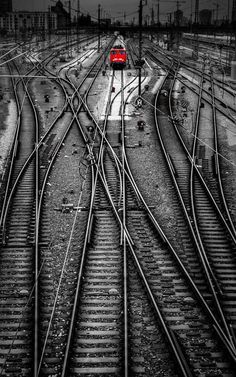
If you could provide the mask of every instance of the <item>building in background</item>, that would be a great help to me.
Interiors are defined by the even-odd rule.
[[[212,11],[208,9],[202,9],[199,13],[199,20],[201,25],[210,25],[212,22]]]
[[[183,21],[183,11],[179,9],[178,10],[174,12],[174,24],[178,26],[181,26]]]
[[[236,0],[233,0],[232,9],[232,21],[233,25],[236,25]]]
[[[56,5],[51,7],[51,12],[52,14],[56,14],[57,20],[57,28],[60,29],[64,29],[70,25],[70,17],[69,12],[66,11],[61,1],[57,1]]]
[[[178,10],[174,12],[174,25],[177,26],[184,26],[188,25],[189,21],[187,17],[185,17],[183,11],[179,9]]]
[[[36,33],[50,30],[57,30],[57,15],[54,13],[45,12],[41,12],[15,11],[16,12],[11,12],[1,15],[0,16],[0,29],[4,30],[9,33],[28,32]]]
[[[0,0],[0,16],[8,12],[12,12],[12,0]]]
[[[37,32],[55,31],[59,29],[67,29],[70,25],[70,17],[69,12],[66,11],[61,1],[57,1],[56,5],[51,7],[46,11],[12,11],[12,0],[0,0],[0,31],[4,31],[5,33],[32,32],[32,33]]]

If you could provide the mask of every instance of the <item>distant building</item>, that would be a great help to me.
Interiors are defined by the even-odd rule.
[[[12,0],[0,0],[0,16],[1,16],[6,13],[8,12],[12,12]]]
[[[7,9],[12,9],[12,0],[0,0],[0,9],[4,8],[4,12],[0,13],[0,29],[10,33],[13,32],[30,32],[45,31],[49,30],[53,31],[59,29],[64,29],[69,26],[69,19],[70,21],[69,13],[65,10],[61,1],[57,1],[56,5],[51,7],[48,11],[16,11],[12,12],[11,10],[7,11]]]
[[[111,25],[111,19],[109,18],[102,18],[100,22],[102,26],[103,25],[107,27]]]
[[[208,9],[204,9],[199,12],[199,18],[200,24],[205,25],[210,25],[212,21],[212,11]]]
[[[91,22],[91,17],[88,13],[87,15],[82,14],[79,16],[78,23],[80,26],[84,26],[91,25],[92,21]],[[77,21],[76,19],[75,24]]]
[[[57,18],[56,14],[47,12],[37,12],[19,11],[14,12],[10,12],[0,16],[0,29],[4,29],[8,32],[12,33],[28,31],[36,32],[39,31],[51,30],[57,30]]]
[[[61,1],[59,1],[61,0],[57,1],[56,5],[51,7],[51,13],[52,13],[56,14],[57,18],[57,28],[60,29],[64,29],[69,26],[70,22],[70,17],[69,12],[66,11]]]
[[[182,25],[183,19],[183,10],[182,12],[179,8],[178,10],[174,12],[174,24],[180,26]]]
[[[235,26],[236,22],[236,0],[233,0],[232,11],[232,22]]]

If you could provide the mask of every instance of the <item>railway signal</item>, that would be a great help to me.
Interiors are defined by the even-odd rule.
[[[136,69],[141,68],[143,68],[141,67],[145,64],[145,60],[143,59],[139,60],[135,60],[135,67]]]
[[[143,101],[141,97],[140,96],[138,97],[137,98],[135,102],[137,107],[140,107],[138,108],[142,107],[143,103]]]
[[[140,130],[144,130],[145,122],[146,121],[140,120],[137,122],[138,128]]]

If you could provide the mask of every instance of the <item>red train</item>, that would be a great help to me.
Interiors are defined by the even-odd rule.
[[[114,45],[110,51],[110,64],[112,68],[117,69],[122,69],[126,66],[127,58],[127,53],[125,47],[121,45],[116,45],[115,47]]]

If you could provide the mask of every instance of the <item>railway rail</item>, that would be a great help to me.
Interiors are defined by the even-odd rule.
[[[234,224],[229,219],[226,200],[222,204],[223,192],[211,194],[212,188],[207,185],[207,166],[203,170],[203,152],[198,140],[202,138],[202,112],[211,107],[214,130],[208,129],[214,140],[211,149],[217,151],[217,123],[215,91],[216,83],[204,68],[199,84],[193,92],[198,103],[196,121],[188,144],[181,134],[173,113],[174,82],[180,81],[178,61],[173,61],[155,98],[154,113],[157,131],[181,207],[185,217],[185,238],[184,251],[177,250],[143,197],[129,163],[127,147],[127,105],[130,97],[137,89],[137,75],[132,76],[122,70],[117,72],[107,70],[106,57],[111,41],[98,56],[91,50],[81,54],[79,58],[61,65],[55,74],[46,62],[38,62],[15,83],[21,96],[25,90],[25,98],[19,102],[18,108],[22,118],[31,101],[30,79],[40,70],[58,87],[63,100],[58,114],[46,129],[36,127],[36,134],[26,155],[18,155],[24,160],[15,175],[14,183],[23,182],[22,177],[31,172],[33,180],[26,179],[33,194],[29,196],[32,221],[28,221],[31,239],[19,231],[23,246],[17,249],[11,228],[10,210],[5,211],[7,222],[0,220],[3,225],[1,267],[3,277],[16,270],[14,285],[19,278],[19,305],[16,310],[10,306],[11,296],[6,296],[7,285],[3,286],[2,313],[4,320],[2,333],[11,337],[0,345],[4,350],[1,367],[3,375],[13,376],[23,371],[28,376],[68,375],[155,375],[160,370],[167,376],[233,376],[236,363],[234,309],[231,305],[233,299],[235,266],[231,250],[235,247]],[[56,279],[52,276],[53,260],[49,230],[48,203],[50,199],[50,176],[57,165],[64,147],[68,149],[75,130],[78,138],[73,140],[73,153],[78,142],[84,151],[85,174],[81,174],[80,165],[75,177],[80,176],[81,186],[76,193],[77,205],[73,206],[65,199],[60,208],[71,227],[68,231],[68,243],[62,252],[64,259],[58,270]],[[93,96],[97,79],[105,74],[109,78],[107,104],[103,111],[95,111]],[[95,62],[76,75],[73,69],[84,59],[83,66],[89,56]],[[19,276],[18,262],[22,264],[22,272],[27,273],[34,271],[35,279],[28,275]],[[12,330],[6,323],[6,307],[12,319]],[[6,283],[11,287],[14,300],[16,291],[11,279]],[[9,182],[11,193],[8,197],[13,199],[16,191]],[[207,81],[210,80],[211,94],[206,94]],[[24,161],[28,164],[34,164],[33,169],[24,169]],[[21,133],[28,122],[22,122]],[[20,152],[18,141],[14,150]],[[218,167],[218,186],[220,186],[220,176]],[[213,166],[219,166],[216,158]]]
[[[170,78],[165,80],[164,88],[170,95],[169,99],[166,97],[166,105],[159,95],[155,104],[155,108],[162,110],[160,115],[156,110],[156,120],[158,120],[159,134],[166,157],[172,176],[175,185],[187,219],[188,220],[189,228],[192,229],[192,233],[193,237],[199,236],[200,232],[193,231],[193,222],[197,229],[198,223],[194,209],[194,197],[198,203],[198,207],[201,203],[202,214],[210,214],[210,213],[206,206],[209,201],[209,191],[200,204],[200,195],[194,195],[193,186],[201,187],[201,198],[203,194],[203,188],[198,179],[198,174],[195,174],[194,170],[197,163],[192,155],[185,154],[187,153],[180,150],[183,146],[187,150],[186,146],[178,142],[178,130],[171,128],[173,116],[171,110],[171,97],[173,87],[170,86],[172,76],[171,72]],[[211,275],[209,278],[210,284],[216,285],[216,289],[219,289],[220,284],[215,277],[208,260],[208,254],[200,254],[200,258],[205,266],[205,275]],[[230,314],[228,318],[229,323],[225,324],[230,342],[234,342],[234,335],[231,331],[232,321]],[[212,236],[212,232],[210,231],[210,222],[207,221],[207,230],[206,227],[206,220],[203,227],[201,227],[201,231],[209,231],[208,234]],[[221,293],[216,290],[215,294],[212,286],[213,295],[216,296]],[[222,301],[221,304],[217,303],[218,311],[222,311],[221,307]],[[169,120],[162,116],[161,114],[169,114]],[[212,224],[216,225],[216,216],[215,214]],[[209,248],[205,232],[204,236],[204,240]],[[169,139],[171,139],[171,144],[166,141],[167,134]],[[220,223],[217,229],[222,229],[222,223]],[[211,240],[213,248],[217,245]],[[188,185],[188,178],[191,185],[191,190]],[[194,140],[199,140],[196,133]],[[223,316],[221,321],[227,322]],[[197,281],[201,284],[202,284],[198,276]],[[198,108],[200,109],[201,99],[200,99]],[[226,251],[228,249],[228,245],[224,247]],[[200,245],[203,246],[201,239],[200,240]],[[224,244],[225,246],[227,241],[225,238]],[[174,144],[172,140],[176,140]],[[191,193],[192,200],[190,197]],[[223,243],[221,245],[223,248]]]
[[[22,271],[31,277],[20,276],[16,274],[16,277],[19,281],[19,294],[21,304],[18,308],[19,318],[13,310],[13,318],[17,319],[11,323],[14,330],[11,337],[6,345],[6,356],[3,360],[2,370],[6,373],[16,373],[17,369],[19,370],[20,360],[25,373],[32,373],[32,330],[30,327],[26,334],[25,332],[31,322],[29,315],[29,308],[35,311],[35,319],[38,314],[37,304],[33,306],[32,295],[37,298],[37,294],[32,293],[35,288],[32,277],[32,270],[34,270],[35,256],[33,253],[34,249],[30,242],[34,245],[35,239],[35,228],[37,230],[36,222],[37,220],[37,212],[33,213],[34,209],[38,207],[37,197],[27,192],[27,196],[25,190],[34,190],[35,185],[33,182],[36,171],[34,167],[27,170],[24,167],[24,163],[28,164],[32,161],[38,160],[38,148],[34,149],[34,144],[38,145],[37,139],[32,142],[31,137],[35,131],[32,127],[27,131],[27,125],[33,126],[33,120],[29,118],[29,105],[30,103],[36,117],[35,109],[25,82],[23,79],[17,83],[25,86],[20,92],[25,92],[24,99],[20,105],[22,106],[21,117],[25,116],[26,121],[22,122],[22,126],[17,133],[15,147],[13,151],[13,155],[17,153],[19,167],[13,176],[15,181],[12,189],[10,182],[8,185],[11,190],[10,199],[12,199],[14,194],[15,202],[18,203],[18,208],[15,204],[11,206],[16,212],[11,221],[8,214],[9,210],[2,211],[2,229],[7,231],[7,235],[3,232],[3,241],[6,246],[4,246],[2,268],[5,275],[7,269],[11,271],[11,265],[10,260],[13,258],[22,258]],[[17,189],[14,189],[19,182],[26,187],[24,190],[20,190],[20,195],[24,195],[17,199]],[[17,361],[18,358],[11,356],[18,353],[22,354],[22,358]],[[4,288],[6,290],[7,284],[12,284],[11,278],[9,282],[7,279]],[[22,211],[24,206],[24,219],[26,220],[22,221]],[[6,308],[6,298],[2,304]],[[7,225],[3,225],[6,221],[6,217],[8,222]],[[12,310],[10,305],[7,312]],[[40,133],[36,127],[36,134]],[[37,196],[39,187],[35,191]],[[36,272],[36,286],[38,275]],[[29,302],[26,300],[30,294]],[[25,132],[27,136],[21,135]],[[34,316],[31,310],[30,315]],[[19,169],[23,172],[19,174]],[[26,183],[22,179],[23,175]],[[20,223],[22,227],[22,231],[19,225]],[[25,147],[22,142],[26,143]],[[38,119],[35,123],[38,124]],[[22,249],[18,250],[19,246]],[[26,172],[24,175],[24,168]],[[28,119],[26,116],[27,111]],[[36,265],[36,271],[38,270]],[[19,152],[24,151],[24,153]]]

